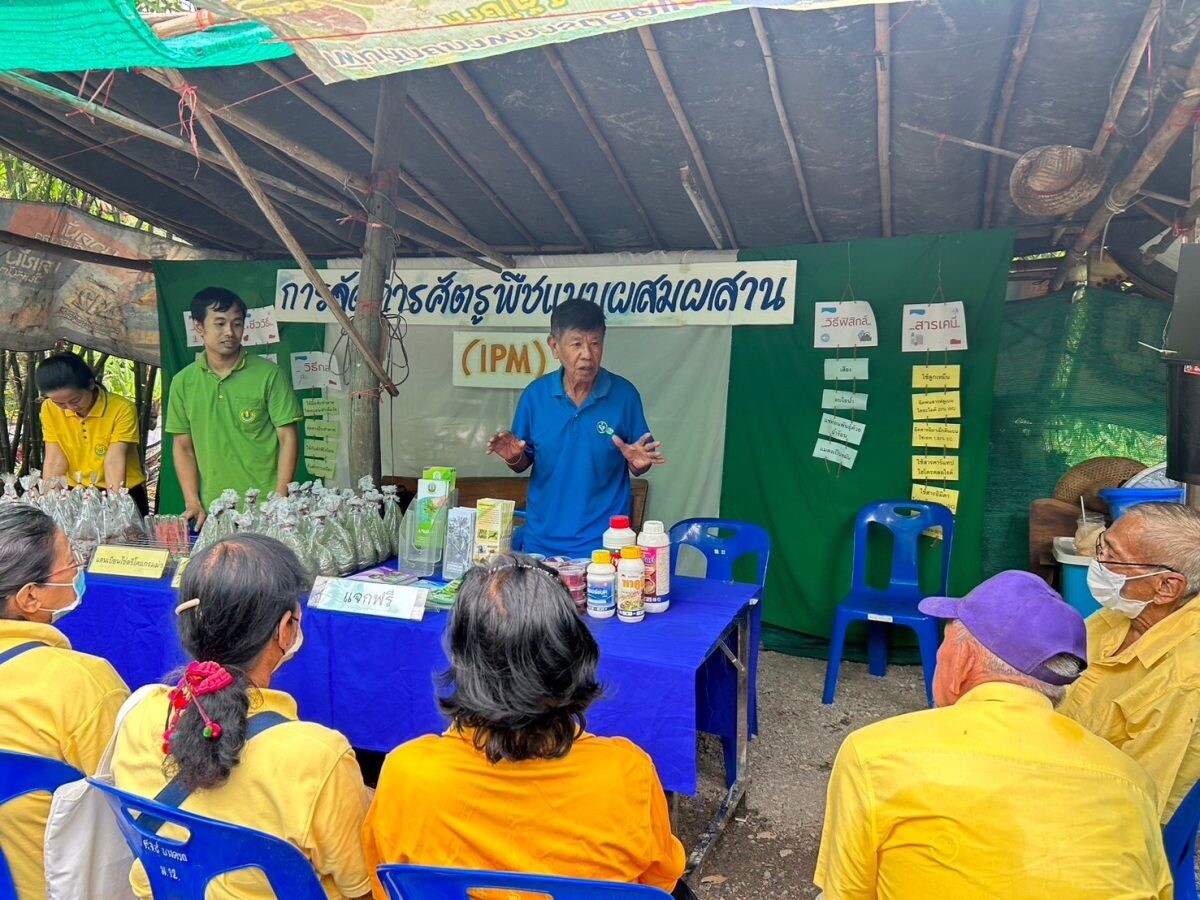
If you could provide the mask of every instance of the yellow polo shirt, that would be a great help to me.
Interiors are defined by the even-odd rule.
[[[358,897],[370,892],[370,881],[359,836],[369,799],[353,752],[343,734],[315,723],[295,721],[275,726],[247,742],[228,780],[218,788],[194,791],[180,806],[184,810],[266,832],[292,843],[311,861],[329,898]],[[134,706],[121,725],[114,753],[113,770],[116,787],[152,799],[169,781],[163,770],[162,735],[169,707],[167,685]],[[239,870],[214,880],[209,887],[206,900],[275,900],[265,877],[253,870]],[[269,710],[295,720],[298,712],[294,699],[285,692],[266,689],[251,691],[250,714]],[[140,861],[131,869],[130,882],[139,898],[152,897]],[[162,834],[179,836],[182,832],[167,825]]]
[[[127,443],[131,445],[126,454],[125,487],[132,488],[145,482],[137,450],[140,439],[136,407],[130,400],[100,388],[97,399],[85,418],[61,409],[47,399],[39,406],[44,442],[57,444],[67,458],[67,476],[72,485],[78,486],[74,473],[81,472],[85,484],[89,482],[89,474],[95,471],[99,487],[107,487],[104,478],[104,458],[110,445],[114,443]]]
[[[830,779],[825,820],[815,877],[827,900],[927,900],[931,898],[1029,900],[1139,900],[1171,897],[1172,884],[1158,823],[1153,783],[1137,764],[1072,721],[1054,712],[1049,701],[1033,690],[1006,683],[986,683],[971,690],[950,707],[919,711],[876,722],[850,734],[839,750]]]
[[[564,758],[492,762],[472,744],[472,732],[450,731],[442,736],[422,736],[388,753],[362,834],[371,873],[382,863],[407,863],[475,869],[518,871],[647,884],[671,891],[684,871],[685,857],[681,843],[672,835],[667,800],[650,757],[629,740],[582,734]],[[373,877],[374,897],[386,900],[387,894]]]
[[[1165,824],[1191,788],[1200,778],[1200,603],[1195,599],[1156,624],[1121,653],[1117,652],[1130,627],[1130,619],[1116,612],[1102,610],[1087,618],[1089,666],[1069,690],[1060,711],[1138,761],[1156,782],[1161,823]]]
[[[106,660],[72,650],[68,639],[53,626],[26,621],[0,619],[0,653],[29,641],[40,641],[47,646],[29,650],[0,665],[0,749],[45,756],[66,762],[88,775],[93,774],[109,741],[119,708],[130,693],[121,678]],[[44,828],[50,805],[49,794],[37,793],[18,798],[0,807],[0,843],[13,874],[21,900],[37,900],[46,894],[43,867]]]

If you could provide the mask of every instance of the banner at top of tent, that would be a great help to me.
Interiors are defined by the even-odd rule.
[[[406,4],[375,0],[200,0],[199,5],[224,13],[248,16],[264,24],[291,46],[310,69],[325,83],[365,78],[465,61],[609,32],[755,6],[800,11],[864,5],[863,0],[680,0],[676,2],[647,2],[643,0],[412,0]]]

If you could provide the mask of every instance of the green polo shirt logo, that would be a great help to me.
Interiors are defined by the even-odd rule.
[[[242,408],[239,413],[239,419],[243,425],[253,425],[259,418],[259,411],[253,408]]]

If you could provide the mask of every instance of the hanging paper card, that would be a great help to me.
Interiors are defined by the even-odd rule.
[[[337,416],[339,412],[338,400],[330,398],[305,398],[302,402],[304,416],[313,416],[326,415]]]
[[[852,421],[826,412],[822,416],[819,428],[819,434],[847,443],[856,445],[860,444],[865,430],[865,424]]]
[[[868,358],[860,359],[827,359],[824,363],[824,380],[866,380],[868,376]]]
[[[960,387],[960,365],[918,365],[913,367],[912,388],[921,388],[956,389]]]
[[[866,410],[868,394],[825,389],[822,394],[822,409]]]
[[[956,481],[959,477],[959,460],[957,456],[919,455],[912,457],[912,476],[914,480],[932,480],[939,481],[952,480]]]
[[[818,438],[813,453],[814,457],[828,460],[839,464],[848,469],[853,467],[857,454],[857,449],[832,441]]]
[[[913,484],[911,499],[939,503],[949,508],[952,513],[956,514],[959,495],[959,490],[933,486],[924,484]]]
[[[334,370],[332,360],[334,356],[330,353],[312,351],[304,353],[291,353],[292,386],[295,390],[319,388],[342,390],[342,381],[339,373]]]
[[[307,438],[336,438],[339,433],[340,423],[335,420],[331,421],[319,420],[305,420],[305,433]]]
[[[878,333],[872,308],[868,301],[853,300],[815,303],[814,349],[828,348],[873,347],[878,346]]]
[[[939,303],[907,304],[903,306],[902,321],[902,352],[917,352],[950,350],[959,351],[968,349],[964,306],[961,301]]]
[[[960,434],[961,426],[956,423],[945,423],[919,422],[913,424],[912,437],[912,445],[916,447],[942,448],[957,449],[960,445]]]
[[[960,392],[956,391],[934,392],[922,394],[914,394],[912,398],[913,414],[913,420],[923,420],[957,418],[961,417]]]
[[[331,459],[336,457],[337,447],[335,443],[324,440],[306,440],[304,447],[304,456],[319,459]]]
[[[315,477],[325,479],[333,479],[335,472],[335,462],[332,458],[328,459],[313,459],[305,458],[305,465],[309,473]]]
[[[278,342],[280,338],[274,307],[249,308],[246,314],[242,342],[242,346],[264,345]],[[184,311],[183,315],[187,346],[192,347],[203,347],[203,341],[195,329],[190,311]]]

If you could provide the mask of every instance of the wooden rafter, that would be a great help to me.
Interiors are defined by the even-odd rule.
[[[1102,152],[1115,129],[1120,112],[1142,60],[1161,11],[1161,0],[1149,0],[1148,7],[1138,32],[1134,39],[1114,86],[1110,101],[1092,148],[1094,152]]]
[[[874,8],[875,40],[875,60],[877,99],[877,148],[881,206],[881,224],[883,237],[892,236],[892,195],[890,153],[891,113],[890,52],[890,5],[877,3]]]
[[[717,190],[693,129],[667,71],[655,39],[650,27],[638,27],[639,36],[650,65],[666,101],[687,144],[706,191],[710,198],[731,246],[736,248],[738,244],[731,221]]]
[[[646,210],[633,188],[594,116],[574,81],[566,70],[557,49],[552,45],[544,45],[542,49],[545,57],[570,99],[637,214],[656,248],[662,249],[664,245],[652,223]]]
[[[477,105],[490,125],[521,161],[561,215],[564,221],[588,252],[592,252],[593,247],[590,239],[562,197],[560,192],[551,182],[545,171],[502,118],[494,106],[486,97],[479,86],[460,64],[451,64],[449,68],[460,84]]]
[[[824,242],[824,237],[815,217],[793,130],[783,100],[769,36],[759,10],[755,7],[750,7],[749,12],[766,68],[769,88],[788,150],[806,218],[817,242]]]
[[[1027,0],[1024,8],[1017,38],[1013,46],[1010,60],[1001,89],[999,101],[992,126],[990,141],[993,145],[1001,145],[1020,72],[1027,53],[1040,8],[1041,0]],[[988,158],[986,181],[980,227],[984,229],[990,228],[994,215],[1000,161],[997,156],[993,155]]]

